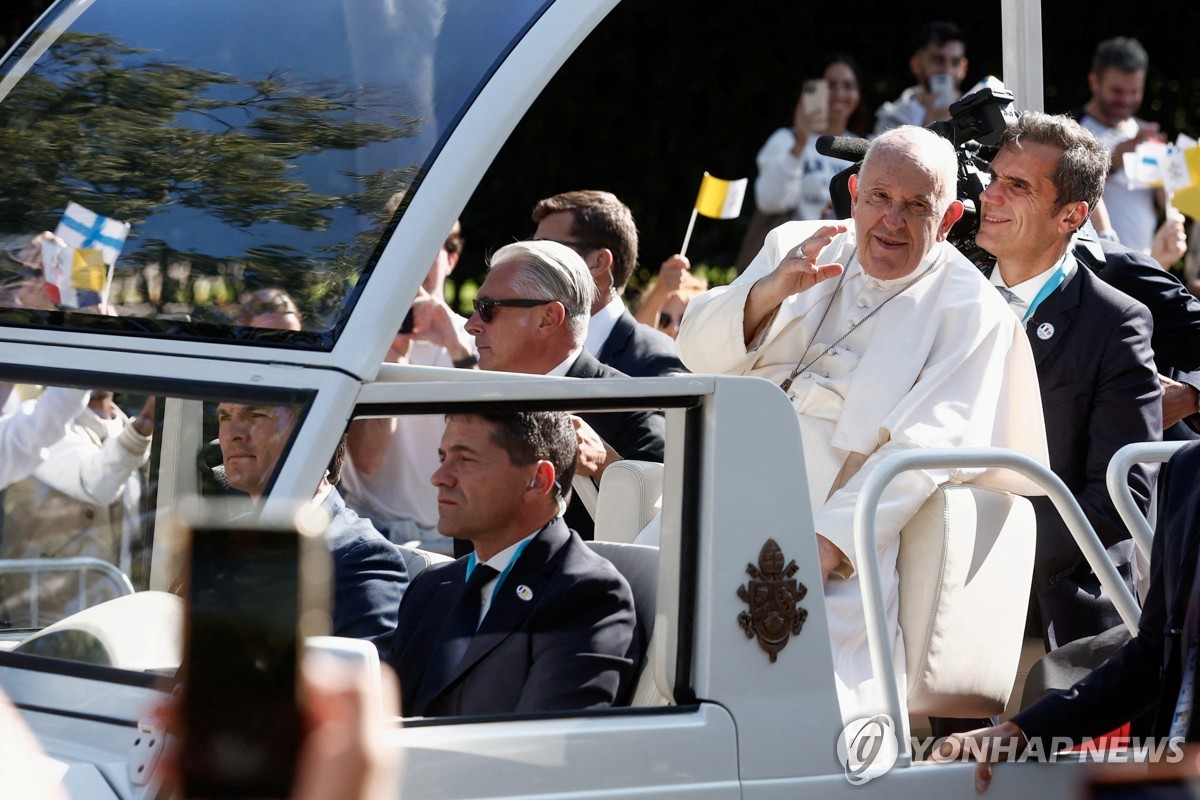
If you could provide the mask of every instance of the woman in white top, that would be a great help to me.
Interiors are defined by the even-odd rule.
[[[828,60],[821,74],[828,87],[828,109],[806,112],[803,95],[796,104],[792,127],[777,129],[757,155],[758,174],[755,184],[756,206],[764,214],[786,214],[788,219],[829,219],[832,212],[829,191],[830,179],[850,163],[816,153],[815,143],[820,134],[860,136],[855,129],[856,116],[860,125],[866,120],[861,99],[861,69],[853,58],[839,53]]]

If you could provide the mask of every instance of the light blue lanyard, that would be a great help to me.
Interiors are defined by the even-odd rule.
[[[525,548],[533,538],[530,538],[523,541],[519,544],[513,556],[509,561],[503,572],[499,574],[493,587],[490,603],[494,603],[496,594],[499,590],[510,572]],[[476,553],[472,552],[469,554],[466,572],[466,578],[469,579],[477,563]]]
[[[1022,319],[1023,324],[1031,318],[1039,305],[1043,301],[1061,285],[1065,278],[1065,273],[1061,261],[1056,268],[1054,273],[1046,282],[1031,303],[1028,311]]]

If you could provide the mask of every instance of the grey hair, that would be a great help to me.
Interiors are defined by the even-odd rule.
[[[911,125],[904,125],[885,132],[872,141],[863,159],[859,174],[865,174],[868,166],[879,152],[893,152],[920,165],[933,176],[935,183],[935,197],[940,206],[938,212],[940,216],[955,198],[957,193],[958,160],[953,145],[946,139],[924,128]]]
[[[513,279],[512,286],[523,298],[551,300],[561,302],[566,311],[567,323],[577,343],[586,339],[588,322],[596,288],[587,265],[581,256],[569,247],[552,241],[519,241],[502,247],[488,259],[488,270],[503,263],[517,263],[522,268]]]
[[[1016,122],[1006,129],[1000,140],[1001,149],[1008,147],[1020,148],[1024,142],[1047,145],[1063,151],[1051,179],[1056,191],[1056,211],[1070,203],[1087,202],[1089,215],[1099,202],[1104,190],[1111,158],[1109,152],[1092,133],[1066,115],[1050,115],[1035,111],[1024,111]]]

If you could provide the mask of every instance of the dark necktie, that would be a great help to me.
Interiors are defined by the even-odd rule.
[[[1010,305],[1014,305],[1020,308],[1025,308],[1027,304],[1017,295],[1006,287],[998,285],[994,286],[1002,296]]]
[[[431,661],[421,680],[421,685],[411,713],[423,715],[429,702],[444,688],[456,671],[480,623],[481,597],[481,588],[499,574],[497,570],[485,564],[477,563],[468,578],[462,593],[446,620],[440,640],[431,657]]]

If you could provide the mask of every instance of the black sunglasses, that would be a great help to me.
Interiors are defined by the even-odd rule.
[[[485,324],[492,322],[494,310],[499,307],[513,307],[530,308],[554,302],[553,300],[523,299],[481,299],[477,298],[472,301],[474,310]]]

